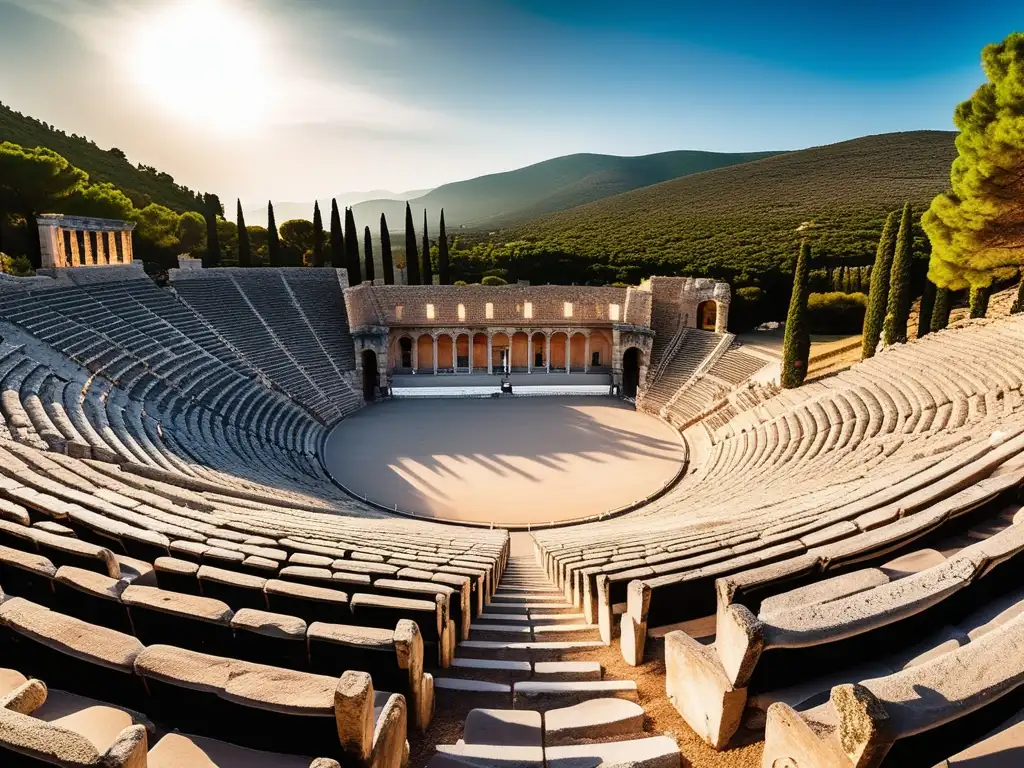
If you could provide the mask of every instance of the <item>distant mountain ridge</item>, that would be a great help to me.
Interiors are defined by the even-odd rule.
[[[435,227],[442,207],[449,228],[485,229],[502,227],[678,177],[773,156],[778,152],[721,153],[692,150],[680,150],[633,157],[595,154],[576,154],[556,158],[514,170],[441,185],[423,196],[409,200],[418,227],[426,208],[430,226]],[[382,212],[386,214],[391,230],[400,230],[404,225],[405,199],[380,199],[363,202],[352,207],[358,224],[376,222]]]
[[[398,193],[378,189],[363,192],[355,191],[341,193],[334,197],[342,211],[347,207],[354,206],[367,201],[382,199],[402,201],[421,197],[432,190],[426,189],[412,190]],[[275,217],[279,224],[292,219],[300,219],[313,220],[314,202],[274,201]],[[267,202],[254,204],[252,200],[243,200],[243,210],[247,225],[266,226]],[[332,198],[317,199],[327,228]],[[371,225],[370,220],[359,226]]]

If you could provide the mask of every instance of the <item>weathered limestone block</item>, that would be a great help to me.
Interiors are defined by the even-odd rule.
[[[764,649],[764,629],[760,620],[748,609],[743,605],[734,603],[728,606],[719,616],[716,626],[716,637],[714,647],[727,678],[732,686],[739,688],[745,688]]]
[[[739,726],[747,698],[747,689],[732,686],[713,648],[701,644],[682,631],[674,631],[665,636],[666,692],[669,699],[683,718],[704,740],[717,749],[724,748]]]
[[[369,768],[401,768],[407,761],[407,715],[405,697],[393,693],[385,704],[374,729],[372,751]],[[373,710],[371,697],[371,719]]]
[[[620,619],[620,647],[624,660],[632,666],[637,666],[643,662],[644,653],[647,630],[647,618],[651,596],[651,588],[642,581],[634,581],[629,584],[627,595],[627,609]]]

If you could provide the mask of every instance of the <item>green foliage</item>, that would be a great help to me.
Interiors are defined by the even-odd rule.
[[[431,251],[428,233],[427,222],[427,213],[424,209],[423,223],[422,246],[422,262],[421,279],[423,284],[428,285],[433,285],[433,273],[431,257]]]
[[[883,340],[886,346],[907,341],[907,326],[911,304],[911,286],[913,262],[912,244],[913,232],[913,222],[910,204],[908,202],[903,209],[890,278],[889,300],[883,330]]]
[[[889,295],[889,284],[896,245],[897,229],[896,225],[897,213],[892,211],[886,219],[878,244],[871,276],[868,307],[865,313],[862,342],[862,359],[873,357],[881,337]]]
[[[380,236],[381,240],[383,277],[385,284],[390,285],[394,284],[394,268],[392,251],[389,231],[385,215],[382,213],[380,219]]]
[[[1013,304],[1010,312],[1015,314],[1024,311],[1024,274],[1020,274],[1020,281],[1018,287],[1018,292],[1014,304]]]
[[[487,286],[498,286],[507,285],[507,281],[501,277],[494,275],[487,275],[480,280],[481,284]]]
[[[218,264],[225,266],[237,265],[238,229],[236,223],[217,216],[216,222],[217,244],[220,251],[218,259]],[[252,227],[246,227],[251,237]]]
[[[59,208],[61,213],[94,217],[125,220],[129,218],[133,209],[132,201],[119,189],[108,183],[99,184],[85,184],[81,186],[72,194],[55,205],[54,210]]]
[[[207,209],[206,196],[175,183],[173,178],[148,166],[133,166],[122,151],[116,148],[104,150],[84,137],[66,133],[0,104],[0,142],[10,142],[26,147],[45,147],[65,158],[70,164],[86,173],[93,184],[109,183],[121,190],[132,202],[134,207],[143,208],[153,201],[177,212],[192,210],[205,213]],[[0,170],[0,179],[5,176]]]
[[[936,287],[934,283],[926,279],[919,306],[917,335],[919,339],[931,332],[931,320],[934,309],[936,297]]]
[[[469,284],[465,281],[461,280],[454,281],[454,285],[459,286],[464,286]]]
[[[280,237],[282,241],[298,249],[299,253],[303,256],[307,254],[312,255],[315,236],[313,223],[305,219],[292,219],[281,224],[279,228]]]
[[[438,247],[438,257],[439,279],[440,284],[445,285],[450,284],[450,274],[449,251],[444,212],[443,207],[440,216]]]
[[[339,210],[336,199],[332,199],[329,236],[331,260],[332,267],[337,269],[345,266],[344,258],[345,252],[344,235],[342,223]]]
[[[361,284],[362,280],[360,264],[359,242],[352,208],[345,208],[344,229],[345,265],[347,270],[350,285],[355,286]]]
[[[1024,197],[1024,32],[1010,34],[1002,43],[987,46],[982,52],[982,62],[988,81],[979,87],[970,98],[955,109],[954,121],[960,133],[956,141],[958,155],[953,162],[950,176],[951,190],[936,197],[922,221],[933,247],[929,276],[938,286],[958,289],[991,285],[992,279],[1009,277],[1024,261],[1024,209],[1020,202]]]
[[[365,279],[371,283],[375,277],[375,272],[373,256],[371,232],[368,226],[364,228],[364,251]]]
[[[808,300],[807,313],[807,324],[810,333],[827,334],[856,334],[861,332],[868,303],[868,296],[859,292],[834,292],[830,293],[811,293]]]
[[[205,249],[206,233],[206,222],[202,215],[193,211],[188,211],[181,214],[178,219],[177,236],[179,243],[179,248],[182,253],[193,254]]]
[[[991,286],[977,286],[971,288],[969,301],[970,315],[972,319],[984,318],[987,312],[991,290]]]
[[[314,233],[313,256],[313,266],[318,268],[324,266],[325,262],[325,254],[324,250],[325,242],[325,235],[323,225],[322,217],[318,202],[314,202],[314,208],[313,223]]]
[[[419,264],[419,256],[417,248],[416,237],[412,216],[411,209],[407,202],[406,207],[405,236],[405,257],[407,272],[407,284],[412,285],[419,285],[421,282]]]
[[[953,299],[952,292],[949,288],[939,287],[936,292],[936,296],[931,318],[930,331],[935,332],[945,329],[948,325],[950,315],[952,308]]]
[[[282,266],[282,256],[279,231],[276,224],[274,210],[272,202],[268,202],[268,223],[267,227],[268,235],[268,246],[267,244],[269,266],[274,267]]]
[[[0,273],[21,277],[33,276],[34,272],[31,263],[25,256],[11,256],[4,253],[0,252]]]
[[[784,388],[795,388],[801,385],[806,377],[810,346],[810,340],[806,317],[808,301],[808,276],[811,254],[810,245],[805,241],[801,246],[794,273],[791,299],[785,328],[781,377],[781,383]]]
[[[243,210],[239,199],[237,202],[237,208],[236,217],[237,221],[238,263],[238,267],[248,268],[252,266],[252,254],[250,238],[248,229],[245,223]]]
[[[220,201],[215,195],[204,195],[202,212],[206,222],[207,232],[207,246],[204,258],[204,268],[214,268],[219,266],[221,257],[218,228],[218,216],[222,215]]]

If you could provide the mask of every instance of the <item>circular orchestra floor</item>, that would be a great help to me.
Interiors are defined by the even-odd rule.
[[[389,508],[444,520],[517,525],[569,521],[613,511],[654,494],[677,475],[686,457],[677,433],[664,423],[612,397],[509,397],[478,399],[394,400],[370,405],[339,424],[327,439],[323,461],[334,479],[353,493]]]

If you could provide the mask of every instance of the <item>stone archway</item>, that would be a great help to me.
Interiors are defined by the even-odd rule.
[[[398,340],[399,350],[399,358],[397,368],[407,372],[413,370],[413,339],[408,336],[403,336]]]
[[[584,372],[588,364],[586,359],[587,339],[585,334],[576,332],[571,336],[569,344],[569,353],[570,371],[577,372]]]
[[[511,341],[511,365],[513,370],[524,372],[527,370],[529,362],[528,357],[529,335],[525,332],[520,331],[513,334]]]
[[[417,372],[433,372],[434,365],[433,348],[433,337],[428,334],[424,334],[419,336],[416,342],[417,350]]]
[[[454,336],[444,333],[437,335],[437,368],[439,372],[454,372],[455,364]]]
[[[465,333],[457,335],[456,342],[456,372],[463,371],[471,372],[470,367],[470,346],[472,342],[470,335]]]
[[[547,361],[547,339],[544,333],[540,332],[534,332],[532,336],[533,359],[531,365],[534,371],[542,371],[546,370]]]
[[[551,335],[550,364],[550,370],[554,372],[565,372],[567,366],[569,351],[569,341],[566,332],[556,332]]]
[[[376,352],[370,349],[364,349],[361,354],[363,393],[365,402],[371,402],[375,401],[377,397],[378,381],[378,364]]]
[[[488,368],[488,336],[484,333],[475,333],[472,338],[473,351],[472,352],[472,372],[486,372]]]
[[[717,302],[713,300],[709,300],[700,303],[697,308],[697,327],[704,330],[712,331],[716,331],[718,309]]]
[[[511,367],[511,339],[507,334],[499,332],[493,335],[491,339],[491,367],[493,373],[500,373],[504,371],[506,367]]]
[[[623,355],[622,390],[623,397],[632,398],[636,398],[640,380],[640,371],[643,364],[643,352],[636,347],[629,347]]]

